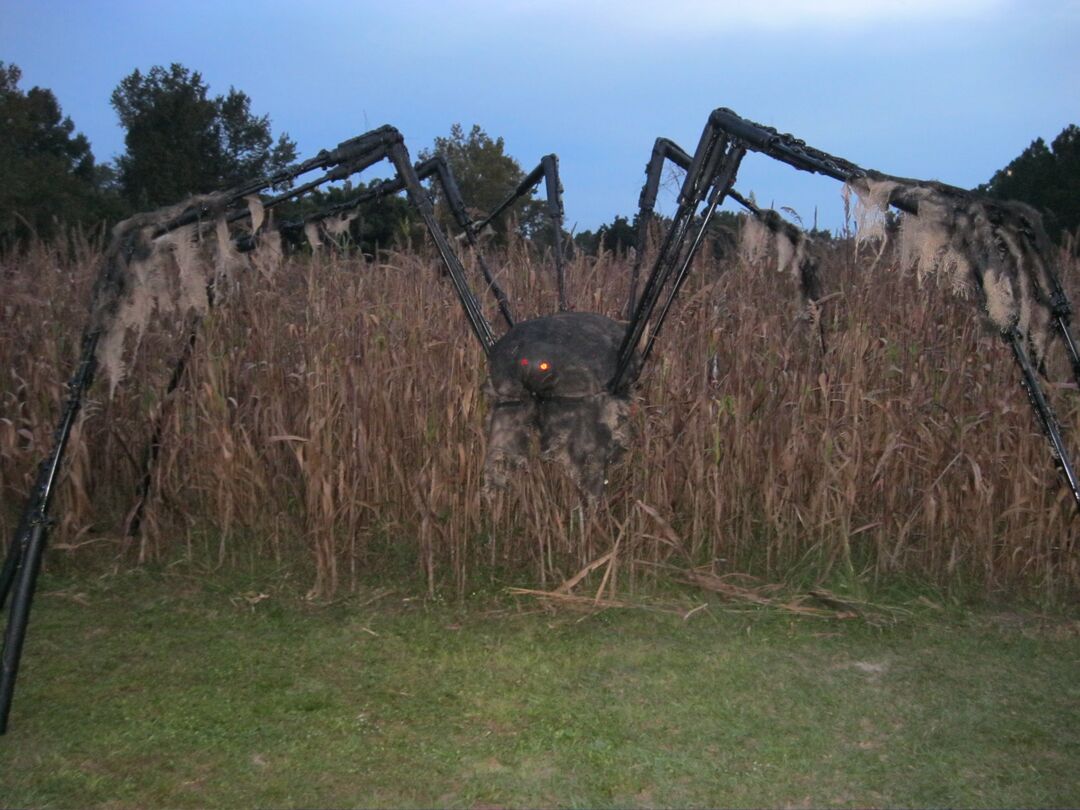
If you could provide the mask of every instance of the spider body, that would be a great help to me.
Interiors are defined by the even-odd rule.
[[[486,389],[492,403],[485,474],[488,491],[504,486],[509,470],[525,465],[530,452],[533,434],[539,434],[541,455],[564,465],[579,488],[590,498],[598,498],[604,490],[606,466],[627,448],[628,391],[611,391],[608,385],[616,371],[619,348],[626,334],[626,325],[592,312],[563,312],[516,323],[494,346],[489,356],[490,372]]]

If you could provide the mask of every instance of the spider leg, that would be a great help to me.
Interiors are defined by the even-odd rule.
[[[554,154],[544,155],[538,165],[522,179],[517,187],[486,217],[474,226],[477,232],[481,231],[492,221],[502,214],[519,199],[530,192],[543,180],[545,185],[546,208],[552,231],[552,247],[555,264],[559,311],[565,311],[569,309],[566,299],[564,261],[562,241],[562,230],[564,215],[561,184],[558,172],[558,159]]]
[[[1065,346],[1076,382],[1080,387],[1080,354],[1070,331],[1071,308],[1054,270],[1038,214],[1029,208],[987,200],[967,190],[941,183],[898,177],[867,169],[812,147],[796,138],[742,118],[729,109],[719,108],[710,115],[709,123],[752,149],[804,171],[823,174],[864,189],[879,183],[890,184],[886,203],[909,215],[918,216],[924,204],[932,215],[941,210],[951,213],[954,238],[976,276],[985,311],[987,298],[981,266],[986,258],[997,262],[1014,290],[1024,296],[1023,289],[1030,289],[1025,303],[1048,312],[1052,323]],[[1034,337],[1029,333],[1021,334],[1016,323],[998,324],[1020,370],[1023,384],[1035,416],[1051,445],[1051,451],[1080,510],[1080,489],[1055,417],[1038,382],[1036,371],[1023,345]],[[990,225],[981,233],[972,230],[970,219],[986,219]],[[960,219],[970,220],[961,226]]]
[[[389,159],[399,175],[405,182],[405,189],[410,201],[419,213],[426,226],[447,271],[471,326],[487,356],[495,342],[495,338],[475,296],[465,278],[465,271],[436,220],[430,199],[421,185],[401,136],[389,148]]]
[[[1022,337],[1015,328],[1011,328],[1001,335],[1011,349],[1022,375],[1021,383],[1043,431],[1052,448],[1054,458],[1060,468],[1077,506],[1080,510],[1080,486],[1062,437],[1059,424],[1040,385],[1034,368],[1023,346]]]
[[[710,121],[706,126],[691,161],[679,195],[677,208],[626,330],[626,334],[619,351],[616,370],[608,385],[609,390],[615,392],[623,390],[637,379],[657,334],[686,276],[695,253],[700,246],[710,218],[733,184],[746,147],[730,137]],[[647,346],[639,359],[638,347],[664,289],[673,279],[673,283],[665,304],[652,330]],[[685,256],[682,251],[694,216],[711,188],[712,194],[707,211]],[[650,176],[658,179],[658,170],[654,169]],[[654,167],[657,161],[650,161],[650,167]]]
[[[81,358],[68,387],[68,400],[54,435],[53,448],[40,467],[37,482],[26,503],[0,576],[0,595],[13,594],[0,660],[0,733],[5,733],[34,590],[47,537],[50,503],[70,435],[85,393],[92,383],[98,362],[97,351],[100,339],[115,318],[123,299],[133,281],[128,277],[128,261],[155,239],[190,224],[202,229],[206,222],[233,222],[250,215],[243,200],[247,196],[286,186],[301,175],[320,170],[324,172],[313,179],[261,202],[265,210],[335,180],[343,180],[380,161],[389,160],[428,229],[454,286],[465,315],[487,356],[495,343],[493,332],[465,278],[464,269],[434,217],[432,202],[421,185],[399,131],[387,125],[321,152],[312,159],[224,192],[195,198],[180,205],[132,217],[116,227],[100,274],[94,286],[90,319],[83,333]],[[177,382],[195,336],[189,333],[188,346],[173,372]],[[154,456],[153,441],[148,456]]]
[[[664,323],[677,296],[688,275],[691,264],[705,237],[710,222],[717,208],[730,190],[745,150],[741,145],[733,144],[730,148],[727,159],[723,164],[714,181],[706,209],[702,216],[695,235],[676,273],[666,300],[653,325],[645,346],[641,353],[641,358],[635,375],[640,373],[641,368],[647,360]]]
[[[1068,351],[1074,375],[1080,385],[1080,366],[1069,327],[1071,309],[1049,258],[1051,254],[1037,213],[1025,206],[982,200],[970,192],[940,183],[922,183],[895,177],[898,184],[888,202],[917,217],[921,204],[946,202],[968,219],[984,218],[988,226],[984,234],[974,230],[969,222],[963,226],[954,225],[958,247],[968,258],[980,295],[983,311],[990,313],[989,297],[983,268],[985,261],[995,265],[997,277],[1006,279],[1016,301],[1025,301],[1031,309],[1043,309]],[[998,324],[1002,337],[1009,346],[1021,374],[1021,382],[1038,423],[1051,446],[1051,451],[1080,513],[1080,486],[1061,433],[1060,426],[1039,383],[1036,369],[1024,344],[1036,350],[1040,365],[1044,359],[1039,351],[1041,341],[1030,331],[1021,331],[1016,315],[1008,324]]]
[[[500,311],[508,326],[513,326],[515,322],[505,293],[494,278],[479,248],[476,228],[470,219],[455,177],[443,157],[436,156],[415,165],[415,172],[418,180],[434,179],[442,188],[448,205],[468,244],[477,249],[477,257],[485,282],[495,298]],[[406,188],[406,181],[400,176],[376,184],[348,200],[312,213],[298,220],[282,222],[277,227],[283,233],[302,234],[307,226],[354,210],[367,203],[378,202],[384,198],[398,193]],[[254,249],[257,243],[257,236],[241,236],[237,240],[237,249],[243,253]]]
[[[378,187],[377,193],[386,193],[390,190],[404,190],[426,226],[450,278],[471,328],[487,354],[495,341],[494,334],[465,278],[465,271],[436,220],[430,198],[426,193],[412,164],[401,133],[392,127],[384,126],[346,142],[330,152],[323,151],[314,158],[288,171],[252,183],[229,192],[226,198],[233,204],[249,195],[284,183],[315,168],[335,167],[325,174],[297,187],[283,192],[262,203],[264,209],[273,207],[336,180],[343,180],[383,160],[387,160],[395,169],[400,186],[392,183]],[[155,236],[199,220],[200,212],[191,212],[183,216],[166,222],[155,231]],[[236,221],[248,215],[246,210],[240,208],[226,217],[226,222]]]
[[[1055,315],[1055,324],[1061,339],[1065,346],[1069,356],[1071,368],[1078,388],[1080,388],[1080,352],[1071,333],[1070,326],[1070,317],[1067,315]]]
[[[887,204],[917,218],[924,204],[926,217],[946,216],[953,231],[953,243],[977,277],[986,311],[986,293],[981,270],[976,270],[988,257],[995,265],[995,284],[1006,278],[1014,306],[1039,311],[1041,320],[1013,313],[1011,323],[996,322],[1013,351],[1032,408],[1051,445],[1052,451],[1080,510],[1080,489],[1055,419],[1023,343],[1032,345],[1042,363],[1043,324],[1051,325],[1066,347],[1075,381],[1080,388],[1080,352],[1070,330],[1071,309],[1051,260],[1039,215],[1028,207],[987,200],[969,191],[941,183],[898,177],[867,169],[807,145],[795,137],[742,118],[727,108],[718,108],[710,116],[695,153],[687,166],[686,154],[661,138],[657,142],[647,170],[639,217],[639,252],[643,248],[664,159],[670,159],[688,170],[675,212],[639,301],[636,297],[636,269],[631,280],[632,315],[620,350],[615,373],[607,387],[614,393],[635,382],[684,279],[716,204],[727,194],[748,206],[731,188],[740,159],[746,150],[759,152],[803,171],[822,174],[854,186],[860,193],[885,188]],[[713,195],[688,252],[681,252],[693,217],[710,184]],[[819,300],[819,285],[812,263],[800,268],[800,290],[809,301]],[[673,278],[670,290],[641,355],[636,351],[662,292]],[[764,216],[761,220],[774,232],[786,230],[782,221]],[[726,187],[721,186],[721,175],[726,175]]]
[[[794,268],[798,274],[800,293],[812,321],[816,325],[820,347],[823,357],[827,351],[824,328],[820,315],[819,302],[821,298],[821,291],[817,257],[807,247],[812,241],[805,231],[783,218],[774,210],[761,208],[732,188],[727,194],[749,212],[772,233],[785,239],[793,248],[793,260],[798,265]]]
[[[444,160],[439,156],[416,165],[414,169],[418,180],[434,178],[442,187],[451,211],[470,245],[478,248],[476,233],[469,218],[455,178]],[[152,468],[159,455],[166,414],[164,402],[156,417],[150,440],[143,454],[143,469],[133,506],[126,521],[125,537],[134,537],[139,531],[152,484]],[[368,202],[376,202],[386,196],[398,193],[407,187],[406,178],[400,176],[382,182],[346,201],[309,215],[298,221],[281,223],[279,230],[301,233],[310,224],[351,211]],[[165,393],[165,399],[177,388],[194,349],[202,320],[201,316],[195,316],[181,354],[175,361]],[[512,327],[514,322],[505,293],[494,279],[481,254],[477,254],[482,272],[508,326]],[[255,249],[259,235],[254,233],[236,239],[238,251],[245,252]],[[280,195],[263,205],[264,210],[294,197],[294,193]],[[245,211],[237,211],[227,219],[234,220],[245,216]],[[207,292],[212,306],[212,286]]]
[[[629,294],[624,317],[630,319],[636,308],[638,282],[647,244],[649,226],[652,222],[663,169],[665,161],[670,161],[685,170],[690,168],[693,158],[669,138],[656,138],[650,159],[646,167],[646,179],[639,197],[639,210],[637,222],[637,235],[635,247],[635,260],[631,270]]]
[[[1023,254],[1022,266],[1029,272],[1035,287],[1052,315],[1052,323],[1066,350],[1075,382],[1080,388],[1080,352],[1071,332],[1072,307],[1061,284],[1059,274],[1051,258],[1054,254],[1044,230],[1038,223],[1038,214],[1029,208],[1018,204],[1013,207],[1020,222],[1021,239],[1017,240],[1019,249]]]
[[[198,314],[192,318],[187,337],[180,355],[174,362],[166,388],[158,409],[150,439],[143,453],[142,474],[139,481],[135,502],[128,514],[123,535],[127,538],[133,538],[138,535],[146,505],[148,501],[153,482],[153,468],[161,452],[162,440],[167,414],[167,406],[171,396],[179,386],[195,348],[203,317]],[[212,286],[208,285],[208,298],[212,303]]]
[[[444,158],[436,156],[416,166],[419,179],[435,178],[441,186],[450,209],[468,244],[476,250],[476,256],[487,286],[495,298],[501,313],[508,327],[512,327],[515,323],[506,294],[496,280],[479,250],[478,231],[469,218],[466,206],[455,178]]]
[[[34,592],[44,550],[49,522],[48,512],[64,453],[82,402],[84,392],[92,383],[97,363],[95,355],[101,330],[92,328],[84,334],[81,359],[68,385],[68,398],[54,436],[54,446],[49,456],[41,463],[35,485],[24,509],[0,576],[0,610],[4,606],[9,590],[13,596],[0,657],[0,734],[5,734]]]

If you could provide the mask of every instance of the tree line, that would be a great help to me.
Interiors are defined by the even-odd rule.
[[[53,91],[36,86],[24,91],[19,85],[23,75],[17,65],[0,62],[0,195],[0,250],[9,250],[35,238],[50,240],[68,226],[103,227],[131,214],[178,202],[189,196],[229,188],[251,178],[271,174],[296,161],[297,145],[285,132],[274,136],[269,116],[255,114],[248,94],[231,87],[225,95],[214,95],[201,74],[177,63],[135,71],[120,80],[109,100],[124,131],[124,152],[111,163],[96,162],[88,140],[62,111]],[[446,137],[437,138],[432,148],[420,151],[421,160],[439,154],[448,161],[464,196],[477,216],[495,207],[525,175],[517,161],[506,153],[503,138],[492,138],[477,125],[467,132],[456,123]],[[404,244],[420,235],[419,220],[404,199],[393,197],[363,208],[352,233],[370,249]],[[297,219],[327,205],[344,202],[364,190],[365,183],[348,182],[313,193],[276,211],[282,220]],[[538,201],[523,198],[512,211],[512,219],[523,236],[535,236],[543,226],[543,209]],[[506,225],[496,225],[496,239],[506,239]]]
[[[286,133],[273,135],[269,116],[254,113],[249,95],[232,87],[224,95],[213,95],[201,74],[177,63],[131,72],[113,90],[109,100],[125,133],[123,153],[110,164],[96,161],[87,138],[78,132],[51,90],[35,86],[28,90],[20,89],[22,74],[17,65],[0,63],[0,250],[9,251],[34,238],[51,239],[73,224],[98,229],[133,213],[177,202],[190,195],[225,189],[251,177],[269,174],[296,161],[297,145]],[[1048,213],[1051,233],[1076,230],[1080,221],[1080,129],[1070,124],[1049,145],[1040,137],[977,190],[994,197],[1023,200]],[[496,207],[526,174],[516,160],[506,153],[504,139],[491,137],[477,124],[467,131],[456,123],[447,135],[419,153],[421,160],[439,154],[449,163],[472,215],[479,217]],[[392,198],[362,208],[350,232],[364,250],[405,245],[420,237],[418,218],[403,199]],[[574,235],[572,245],[587,253],[625,250],[636,244],[636,220],[616,215],[612,222]],[[549,228],[541,201],[526,196],[513,208],[511,219],[517,232],[542,247],[550,244]],[[343,202],[364,189],[364,183],[347,183],[309,196],[280,212],[278,216],[299,218],[321,205]],[[736,227],[734,215],[727,214],[716,224],[720,231]],[[496,241],[505,241],[509,226],[500,223],[493,234]],[[447,216],[434,190],[441,216]]]

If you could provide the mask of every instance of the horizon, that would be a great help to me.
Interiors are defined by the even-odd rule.
[[[516,0],[493,7],[477,1],[438,5],[412,0],[387,7],[341,2],[302,7],[274,1],[254,12],[238,5],[197,2],[151,7],[129,0],[98,6],[66,0],[0,0],[0,57],[22,69],[21,89],[50,88],[78,132],[86,134],[98,163],[109,163],[123,151],[123,134],[108,95],[126,74],[176,62],[201,74],[215,96],[235,87],[250,95],[254,114],[269,115],[275,137],[283,131],[296,141],[301,159],[385,123],[401,129],[413,157],[458,122],[467,130],[476,123],[528,172],[549,151],[559,155],[568,230],[594,230],[618,216],[632,218],[654,138],[665,135],[692,151],[711,110],[722,106],[870,169],[972,188],[987,181],[1038,138],[1051,142],[1080,112],[1080,56],[1074,45],[1080,32],[1080,3],[1070,0],[971,0],[942,4],[921,0],[892,4],[830,0],[813,5],[783,0],[764,10],[696,0],[674,0],[666,4]],[[764,204],[794,212],[804,225],[837,230],[844,224],[842,185],[750,153],[740,171],[738,189]],[[671,182],[658,203],[658,213],[671,213],[674,195]]]

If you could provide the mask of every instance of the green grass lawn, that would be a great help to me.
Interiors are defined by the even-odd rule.
[[[689,618],[643,609],[588,614],[543,612],[530,600],[448,607],[389,594],[364,604],[372,592],[320,608],[264,583],[266,598],[224,579],[133,573],[100,580],[42,579],[8,734],[0,739],[0,805],[81,807],[632,806],[1080,806],[1080,641],[1075,620],[986,610],[966,614],[923,611],[884,630],[859,622],[796,618],[773,611],[732,613],[716,602]]]

